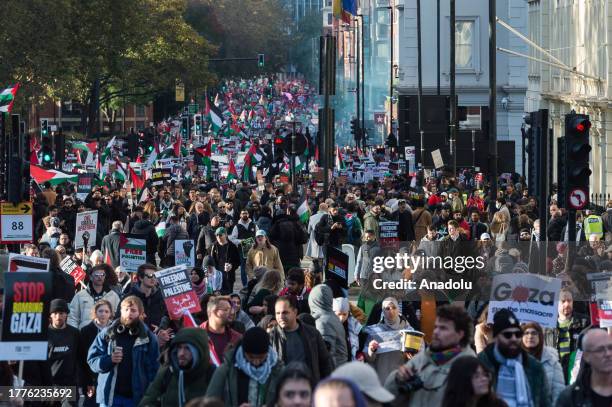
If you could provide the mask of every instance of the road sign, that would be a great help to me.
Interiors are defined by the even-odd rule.
[[[384,112],[375,112],[374,115],[374,120],[376,125],[382,125],[385,123],[385,119],[386,113]]]
[[[581,188],[575,188],[570,192],[568,202],[571,209],[580,210],[587,206],[588,201],[587,198],[587,194],[585,190]]]
[[[7,202],[2,202],[0,205],[0,244],[19,243],[32,243],[33,239],[33,214],[31,202],[23,202],[17,205]]]
[[[195,103],[193,103],[188,105],[188,113],[191,114],[197,114],[197,113],[199,109],[199,104]]]

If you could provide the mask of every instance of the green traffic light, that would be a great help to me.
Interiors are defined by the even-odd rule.
[[[46,152],[43,156],[43,161],[48,162],[52,161],[51,160],[51,155],[47,153]]]

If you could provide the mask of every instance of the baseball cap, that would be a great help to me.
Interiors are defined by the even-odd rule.
[[[382,386],[380,382],[377,374],[373,367],[368,364],[356,361],[353,362],[345,363],[332,372],[331,377],[348,379],[354,382],[361,392],[362,392],[370,398],[381,403],[388,403],[394,400],[394,395]]]
[[[256,235],[256,237],[263,236],[267,236],[266,231],[262,229],[258,229],[260,230],[257,230],[255,237]]]
[[[215,231],[215,235],[222,235],[226,234],[226,229],[223,227],[218,227]]]

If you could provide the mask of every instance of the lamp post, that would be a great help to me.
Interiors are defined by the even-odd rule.
[[[393,0],[389,0],[389,6],[383,8],[390,10],[390,65],[389,88],[389,135],[393,135],[393,88],[394,66],[393,62],[394,60],[394,11]]]

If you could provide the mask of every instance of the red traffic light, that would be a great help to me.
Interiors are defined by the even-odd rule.
[[[284,143],[284,139],[280,137],[276,137],[274,140],[274,143],[278,145],[282,145]]]
[[[584,132],[589,129],[590,129],[591,125],[590,121],[586,119],[577,119],[575,123],[574,127],[577,132]]]

